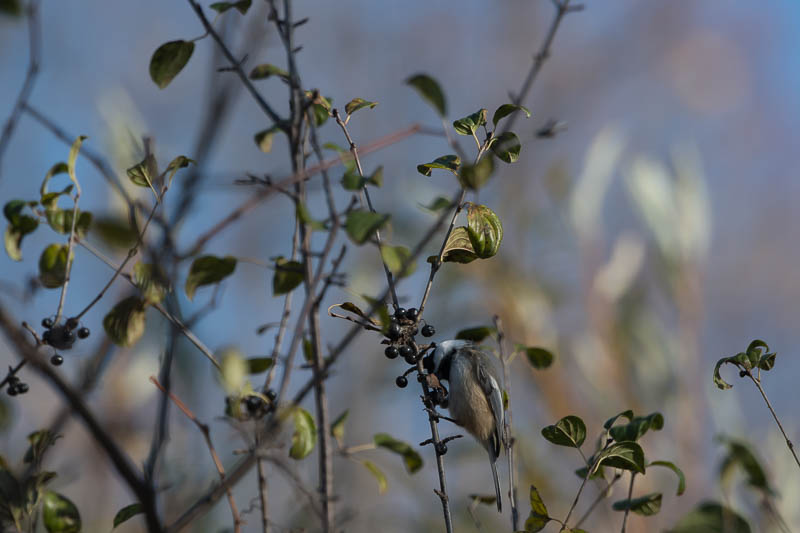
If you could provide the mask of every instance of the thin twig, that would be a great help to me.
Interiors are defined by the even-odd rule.
[[[333,117],[342,130],[348,143],[349,148],[357,168],[359,175],[363,180],[365,177],[359,156],[357,146],[350,135],[345,122],[341,118],[337,109],[333,109]],[[392,273],[383,257],[383,245],[380,230],[376,228],[375,233],[376,240],[379,248],[382,263],[391,295],[395,310],[399,307],[399,303]],[[376,213],[370,197],[366,182],[362,186],[360,193],[360,199],[363,208],[365,203],[368,208],[372,213]],[[402,276],[403,272],[401,270],[398,274]]]
[[[508,405],[505,410],[504,425],[505,436],[504,437],[504,446],[506,450],[509,473],[509,496],[511,507],[511,513],[512,531],[518,531],[519,511],[517,505],[517,488],[515,482],[516,474],[514,460],[514,439],[512,435],[512,430],[513,424],[511,404],[511,383],[505,351],[505,335],[501,320],[499,316],[495,314],[494,319],[495,328],[497,332],[497,338],[503,375],[503,386],[506,392]]]
[[[767,406],[780,430],[791,453],[798,467],[800,467],[800,463],[792,442],[788,437],[775,411],[767,397],[759,379],[756,379],[748,369],[746,374],[753,382],[761,394]]]
[[[78,206],[81,193],[81,188],[77,179],[74,180],[75,192],[73,199],[73,206],[71,226],[68,240],[67,255],[67,260],[65,270],[65,278],[61,288],[58,306],[54,323],[59,324],[66,298],[67,290],[71,276],[73,257],[74,244],[76,239],[75,231],[78,217]]]
[[[216,359],[213,353],[182,321],[175,317],[160,304],[153,304],[152,307],[159,311],[162,315],[178,328],[179,332],[183,335],[204,355],[212,362],[217,370],[221,370],[220,364]],[[94,247],[84,240],[79,240],[78,243],[113,270],[121,269]],[[130,275],[125,272],[120,275],[135,287],[133,280]]]
[[[553,0],[553,3],[556,8],[556,12],[547,34],[538,51],[534,57],[533,63],[525,79],[519,92],[515,95],[511,95],[512,101],[516,106],[522,104],[546,61],[550,57],[551,51],[551,47],[558,29],[563,19],[568,13],[576,10],[576,6],[570,6],[570,0]],[[514,113],[509,116],[503,131],[510,131],[515,123],[518,113]]]
[[[264,471],[263,462],[261,457],[257,457],[257,468],[260,506],[262,525],[262,533],[269,533],[268,506],[268,491],[267,480]]]
[[[245,214],[259,205],[274,194],[287,189],[289,186],[309,179],[318,173],[342,164],[342,160],[339,156],[331,159],[324,160],[320,159],[320,163],[312,167],[305,169],[269,186],[265,187],[241,204],[211,228],[201,235],[187,251],[178,255],[178,259],[184,259],[194,256],[202,250],[206,243],[232,223],[238,220]],[[361,148],[360,152],[364,154],[376,151],[398,142],[418,132],[420,127],[417,123],[406,128],[380,138],[373,142]]]
[[[582,492],[592,472],[594,464],[587,469],[587,473],[583,479],[578,491],[568,512],[565,518],[559,531],[560,532],[567,528],[567,524],[572,513],[576,507]]]
[[[1,175],[3,155],[8,147],[24,107],[29,99],[39,73],[41,56],[41,24],[39,14],[40,0],[32,0],[28,5],[27,9],[29,42],[29,63],[23,84],[11,113],[4,126],[0,140],[0,175]]]
[[[608,482],[606,487],[600,492],[592,503],[587,510],[574,526],[575,528],[579,528],[594,510],[599,503],[608,496],[613,486],[622,476],[621,474],[617,472],[610,482]]]
[[[206,17],[201,6],[193,0],[188,0],[204,27],[207,33],[210,34],[231,65],[232,69],[239,77],[245,87],[261,109],[273,122],[276,125],[283,128],[283,121],[256,89],[242,68],[240,63],[233,55],[229,48],[227,47]]]
[[[83,421],[95,442],[103,449],[119,474],[134,493],[144,509],[149,530],[153,532],[159,532],[163,530],[158,517],[154,493],[141,477],[124,451],[120,449],[86,405],[78,392],[61,378],[60,376],[27,340],[15,322],[2,306],[0,306],[0,326],[9,342],[21,356],[63,396],[65,401]]]
[[[627,500],[628,505],[626,507],[624,512],[622,525],[621,528],[621,533],[625,533],[626,529],[626,524],[627,520],[630,510],[630,504],[636,473],[632,471],[631,476],[628,493]]]
[[[188,407],[176,396],[172,392],[168,392],[159,382],[154,376],[150,376],[150,381],[176,405],[185,415],[191,421],[195,424],[202,433],[221,481],[225,481],[225,471],[221,461],[212,443],[208,425],[200,421]],[[234,533],[240,533],[242,520],[241,519],[231,490],[228,488],[227,493],[229,504],[234,522]]]

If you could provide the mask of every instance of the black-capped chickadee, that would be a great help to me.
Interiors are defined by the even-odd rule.
[[[478,440],[488,452],[496,491],[497,509],[501,511],[501,496],[496,464],[503,443],[504,425],[504,414],[502,396],[495,368],[489,356],[477,349],[471,342],[462,340],[448,340],[437,344],[433,354],[425,359],[425,368],[439,379],[448,381],[450,386],[448,397],[448,408],[454,422],[463,427]]]

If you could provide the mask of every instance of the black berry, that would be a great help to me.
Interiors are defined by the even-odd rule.
[[[77,328],[79,324],[79,320],[77,318],[73,317],[68,319],[66,323],[66,327],[71,330]]]
[[[49,329],[53,327],[54,323],[52,319],[50,318],[44,318],[41,323],[42,327]]]
[[[395,310],[394,316],[396,319],[401,320],[407,318],[407,312],[405,308],[399,307]]]
[[[250,413],[254,413],[261,407],[262,403],[262,399],[256,396],[247,396],[247,408]]]
[[[70,330],[66,328],[63,332],[63,334],[62,338],[65,343],[70,344],[74,343],[76,338],[75,334]]]
[[[431,337],[436,334],[435,333],[435,328],[431,325],[426,325],[422,328],[421,332],[424,337]]]
[[[90,334],[90,331],[88,327],[83,327],[78,330],[77,334],[78,338],[83,339],[87,338]]]
[[[63,362],[63,357],[59,354],[55,354],[51,357],[50,362],[55,366],[60,366]]]
[[[407,345],[404,345],[399,348],[399,353],[402,357],[407,359],[408,358],[414,355],[414,351],[411,347]]]
[[[392,322],[389,327],[388,330],[388,335],[390,339],[397,339],[400,335],[400,327],[396,322]]]
[[[270,389],[266,392],[266,394],[267,398],[272,402],[274,402],[276,400],[277,396],[276,392],[274,390]]]
[[[408,385],[408,381],[406,377],[404,376],[400,376],[396,378],[396,385],[400,388],[404,388]]]
[[[17,391],[20,394],[24,394],[28,392],[29,388],[28,384],[24,383],[18,383],[20,384],[16,385]]]
[[[7,394],[10,396],[16,396],[18,393],[17,387],[13,386],[9,386],[7,389]]]
[[[418,315],[419,314],[417,309],[415,308],[409,308],[406,312],[406,318],[409,320],[416,322]]]
[[[385,350],[385,356],[390,359],[392,359],[397,358],[400,352],[399,351],[397,347],[393,346],[388,346]]]
[[[739,375],[742,379],[743,378],[747,376],[747,371],[743,370],[742,369],[739,373]]]
[[[48,330],[44,332],[42,336],[42,340],[44,344],[50,344],[51,342],[51,334],[50,330]]]
[[[447,446],[444,442],[440,442],[436,447],[436,451],[438,455],[444,455],[446,454],[448,450]]]

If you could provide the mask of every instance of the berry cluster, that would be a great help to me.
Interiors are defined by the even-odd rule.
[[[58,350],[68,350],[72,348],[77,339],[85,339],[89,337],[91,331],[86,327],[81,327],[78,319],[74,317],[68,319],[62,324],[55,324],[52,318],[44,318],[41,323],[45,330],[42,335],[42,340],[44,344],[51,346]],[[59,353],[54,353],[51,357],[50,362],[57,367],[63,363],[63,358]]]
[[[419,315],[418,309],[397,307],[386,333],[389,343],[384,352],[385,356],[390,359],[394,359],[400,356],[410,365],[416,365],[419,355],[419,351],[414,338],[420,331],[418,327]],[[435,336],[435,328],[429,324],[425,324],[421,330],[422,336],[427,337]],[[401,388],[405,388],[408,384],[407,378],[403,375],[396,378],[396,385]]]
[[[227,396],[225,400],[226,405],[225,414],[239,420],[258,420],[273,409],[277,396],[274,390],[270,389],[262,396],[254,393],[246,394],[242,396]]]
[[[28,384],[21,382],[20,378],[15,375],[12,375],[8,377],[7,395],[11,396],[15,396],[19,394],[24,394],[28,392],[29,388]]]

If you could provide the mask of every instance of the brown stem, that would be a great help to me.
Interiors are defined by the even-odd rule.
[[[780,430],[791,453],[798,467],[800,467],[800,463],[792,442],[788,437],[776,413],[767,397],[763,388],[761,385],[760,380],[755,379],[751,372],[748,369],[747,374],[753,382],[761,394],[767,406]]]
[[[262,526],[262,533],[269,533],[268,506],[268,489],[266,477],[264,471],[263,462],[260,456],[257,460],[257,467],[259,490],[259,495]]]
[[[626,524],[630,509],[630,502],[632,495],[633,488],[636,474],[636,472],[631,472],[631,476],[628,493],[627,499],[628,503],[624,512],[623,520],[621,529],[621,533],[625,533],[626,529]]]
[[[508,364],[505,352],[505,335],[500,317],[495,314],[494,322],[497,333],[497,338],[503,375],[503,384],[507,397],[508,404],[505,411],[504,424],[505,435],[504,436],[504,445],[507,455],[509,474],[509,496],[511,507],[511,511],[512,531],[518,531],[519,511],[517,505],[517,488],[515,483],[514,442],[512,435],[513,420],[511,406],[511,382],[509,374]]]
[[[577,522],[574,527],[578,529],[589,516],[600,502],[607,497],[611,490],[613,486],[622,476],[617,472],[612,479],[602,491],[598,495],[581,518]]]
[[[225,481],[225,471],[221,461],[212,443],[208,425],[200,421],[188,407],[176,396],[171,392],[167,391],[158,381],[154,376],[150,376],[150,380],[162,393],[166,394],[169,398],[198,428],[202,433],[221,481]],[[228,488],[227,493],[229,503],[234,523],[234,533],[240,533],[242,521],[230,488]]]

